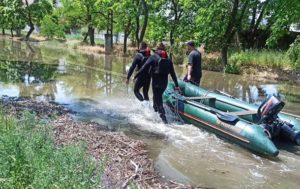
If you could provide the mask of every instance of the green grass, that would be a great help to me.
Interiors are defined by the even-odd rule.
[[[291,70],[295,70],[297,67],[294,62],[290,60],[286,53],[286,52],[279,51],[263,50],[246,50],[248,51],[244,51],[233,53],[231,54],[229,58],[229,63],[240,67],[244,66],[249,67],[269,68],[276,69]]]
[[[53,141],[53,133],[52,128],[45,123],[36,120],[32,114],[26,113],[19,119],[2,114],[0,106],[0,188],[6,189],[15,188],[19,189],[26,188],[99,188],[102,168],[101,163],[86,155],[86,149],[85,145],[72,145],[60,147],[61,148],[56,147]]]

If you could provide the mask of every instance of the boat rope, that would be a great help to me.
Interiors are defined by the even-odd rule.
[[[207,97],[210,92],[208,89],[205,94],[204,93],[203,97]],[[199,103],[203,104],[205,99],[204,98],[200,100]]]

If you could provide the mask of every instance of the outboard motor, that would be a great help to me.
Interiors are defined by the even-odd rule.
[[[298,145],[300,145],[300,131],[295,131],[291,128],[294,126],[290,124],[279,119],[278,114],[283,108],[285,104],[285,103],[281,101],[277,98],[274,96],[272,96],[262,103],[258,110],[258,115],[260,119],[259,124],[262,124],[266,130],[270,133],[271,137],[276,137],[280,134],[284,135],[286,137],[297,144]]]

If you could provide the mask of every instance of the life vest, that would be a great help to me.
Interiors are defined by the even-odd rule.
[[[169,59],[166,51],[159,51],[155,53],[159,56],[159,59],[157,63],[153,66],[153,70],[152,70],[154,74],[163,75],[168,75],[170,71],[170,61]]]

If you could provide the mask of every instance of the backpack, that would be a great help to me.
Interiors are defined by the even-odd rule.
[[[170,60],[169,60],[165,51],[161,51],[161,52],[162,53],[158,54],[159,58],[158,62],[153,66],[153,70],[152,70],[154,74],[163,75],[168,75],[170,71]]]

